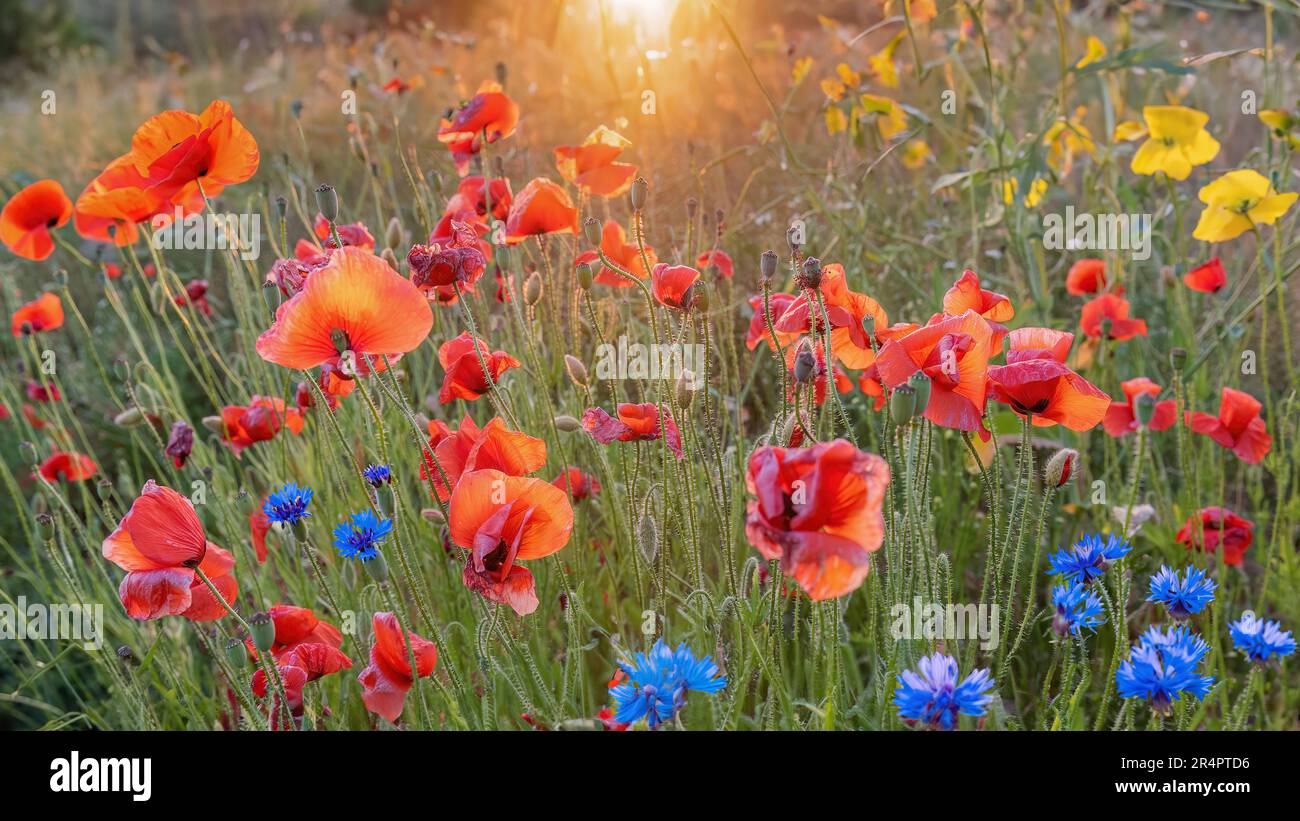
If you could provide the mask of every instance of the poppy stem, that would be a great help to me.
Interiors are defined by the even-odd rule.
[[[835,382],[834,373],[833,353],[831,345],[831,327],[824,297],[819,288],[815,290],[816,298],[821,317],[823,334],[823,354],[826,370],[826,390],[832,397],[841,422],[854,446],[858,446],[857,438],[842,401]]]
[[[771,289],[769,280],[764,278],[761,285],[762,289],[763,305],[765,324],[772,345],[773,353],[777,361],[779,374],[781,382],[781,425],[783,425],[788,412],[788,396],[789,390],[786,375],[786,365],[781,353],[781,347],[776,335],[770,301]]]

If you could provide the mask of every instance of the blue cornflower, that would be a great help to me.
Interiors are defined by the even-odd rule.
[[[389,483],[391,480],[391,472],[388,465],[369,465],[364,469],[363,474],[367,482],[373,487],[377,489],[382,485]]]
[[[1270,656],[1286,656],[1296,652],[1296,641],[1290,631],[1282,631],[1278,621],[1266,621],[1258,619],[1253,612],[1246,611],[1238,621],[1229,625],[1231,637],[1237,649],[1247,654],[1252,662],[1262,663],[1268,660]]]
[[[280,523],[291,526],[303,519],[311,516],[307,509],[313,497],[313,491],[309,488],[300,487],[295,483],[289,483],[269,495],[263,505],[263,511],[271,523]]]
[[[1105,621],[1102,603],[1095,592],[1077,582],[1056,585],[1052,593],[1052,604],[1055,610],[1053,627],[1057,634],[1063,636],[1068,632],[1077,636],[1085,628],[1095,632],[1095,628]]]
[[[726,676],[720,676],[716,665],[709,655],[697,660],[692,650],[684,642],[673,651],[660,637],[649,653],[636,653],[630,661],[619,661],[618,666],[627,677],[626,681],[610,688],[610,694],[614,701],[615,721],[622,724],[631,724],[646,716],[651,730],[673,719],[684,705],[687,691],[714,693],[726,686]]]
[[[1063,549],[1049,558],[1049,568],[1047,574],[1061,574],[1068,580],[1087,584],[1100,577],[1111,564],[1123,557],[1131,550],[1131,545],[1112,534],[1107,535],[1105,543],[1098,533],[1084,535],[1072,548]]]
[[[1187,567],[1185,576],[1181,576],[1168,567],[1162,565],[1158,573],[1150,578],[1150,594],[1147,600],[1161,603],[1166,606],[1171,617],[1181,620],[1204,609],[1214,598],[1215,584],[1201,568]]]
[[[1197,673],[1197,668],[1210,649],[1208,644],[1184,625],[1179,625],[1164,631],[1158,626],[1151,626],[1132,648],[1130,658],[1122,663],[1116,675],[1118,691],[1122,698],[1146,698],[1155,711],[1164,714],[1169,712],[1171,703],[1185,693],[1203,699],[1214,683],[1214,677]]]
[[[976,669],[958,683],[958,667],[955,659],[939,652],[921,659],[918,664],[919,673],[908,670],[898,677],[893,701],[901,718],[945,730],[956,729],[958,714],[982,717],[992,696],[988,691],[994,687],[987,668]]]
[[[381,519],[368,509],[355,514],[347,521],[336,526],[333,532],[334,542],[342,558],[354,558],[366,562],[378,554],[378,545],[393,531],[393,522],[389,519]]]

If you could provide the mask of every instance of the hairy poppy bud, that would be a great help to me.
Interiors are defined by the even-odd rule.
[[[643,557],[648,564],[652,564],[658,553],[659,547],[659,532],[657,524],[652,514],[648,510],[641,517],[637,527],[637,545]]]
[[[581,387],[587,387],[588,383],[588,374],[584,364],[578,359],[572,355],[566,354],[564,360],[567,372],[571,380],[577,385]]]
[[[389,247],[383,250],[380,255],[383,260],[395,271],[400,270],[400,262],[393,248]]]
[[[275,627],[272,619],[266,612],[258,612],[249,619],[251,637],[255,646],[259,652],[267,652],[274,643],[275,635]]]
[[[382,552],[376,549],[374,556],[368,560],[362,562],[364,568],[369,576],[375,581],[382,584],[388,580],[388,566]]]
[[[1138,424],[1144,428],[1148,427],[1151,421],[1154,411],[1156,400],[1152,394],[1148,393],[1141,393],[1136,396],[1133,401],[1134,416]]]
[[[19,444],[20,457],[24,463],[33,464],[37,462],[37,452],[34,444],[30,442],[25,441]]]
[[[760,256],[760,274],[763,280],[770,280],[775,274],[778,261],[778,257],[775,251],[770,249],[763,252]]]
[[[1070,448],[1064,448],[1057,451],[1048,461],[1044,470],[1044,479],[1049,487],[1058,488],[1066,484],[1070,479],[1079,455],[1078,451]]]
[[[434,508],[425,508],[421,510],[421,517],[427,521],[437,524],[445,523],[446,519],[441,510]]]
[[[562,415],[555,417],[554,422],[558,430],[566,432],[573,432],[579,430],[581,426],[579,422],[576,418],[569,415]]]
[[[819,288],[822,276],[822,268],[820,260],[814,257],[809,257],[804,261],[800,275],[796,278],[799,288],[814,290]]]
[[[685,202],[688,219],[694,220],[698,211],[699,202],[697,198],[689,195]]]
[[[101,479],[96,485],[96,490],[98,498],[102,501],[107,501],[111,499],[113,495],[113,487],[112,482],[107,479]]]
[[[528,278],[525,283],[524,292],[524,300],[527,305],[531,306],[535,305],[542,299],[543,293],[543,282],[539,272],[535,271]]]
[[[909,378],[908,383],[916,392],[915,413],[922,416],[927,410],[931,394],[931,379],[922,371],[918,370]]]
[[[916,414],[916,390],[908,384],[902,384],[895,388],[890,400],[890,410],[895,425],[902,426],[909,423]]]
[[[815,376],[817,368],[816,358],[810,346],[805,341],[796,354],[793,370],[795,381],[801,385],[809,383]]]
[[[244,668],[248,661],[248,654],[245,644],[237,638],[231,638],[227,643],[225,650],[228,662],[234,669],[238,670]]]
[[[219,435],[223,434],[225,430],[225,426],[222,417],[218,416],[208,416],[202,418],[201,422],[204,427],[210,431]]]
[[[144,414],[138,407],[130,407],[117,414],[114,418],[114,424],[120,427],[126,428],[138,426],[146,420]]]
[[[641,211],[645,206],[648,193],[648,184],[644,178],[638,176],[633,182],[629,190],[629,201],[632,209],[637,212]]]
[[[1187,359],[1187,350],[1182,347],[1175,347],[1170,350],[1169,357],[1170,363],[1174,370],[1181,373]]]
[[[402,243],[404,233],[400,222],[396,217],[392,217],[387,225],[385,233],[385,243],[387,248],[392,249],[399,247]]]
[[[588,217],[583,224],[584,234],[588,243],[596,247],[600,247],[602,238],[602,230],[599,221],[593,217]]]
[[[678,406],[684,409],[689,407],[693,400],[696,382],[696,377],[693,371],[683,368],[675,384],[675,396]]]
[[[594,275],[601,264],[598,259],[590,263],[577,266],[577,276],[579,287],[584,291],[588,291],[592,287]]]
[[[337,194],[334,188],[327,184],[322,184],[315,189],[316,198],[319,211],[329,223],[336,223],[338,215],[338,201]]]

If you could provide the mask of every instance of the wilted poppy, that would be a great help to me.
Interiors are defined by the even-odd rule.
[[[987,374],[990,395],[996,400],[1007,404],[1020,416],[1030,418],[1035,425],[1044,426],[1059,424],[1076,431],[1087,431],[1100,423],[1110,404],[1110,397],[1056,359],[1026,359],[1008,365],[989,367]]]
[[[1147,326],[1145,320],[1129,318],[1130,304],[1119,292],[1104,293],[1084,304],[1081,311],[1080,327],[1086,336],[1095,338],[1102,337],[1102,320],[1110,320],[1109,340],[1124,341],[1134,337],[1147,335]]]
[[[826,316],[830,323],[831,353],[848,369],[866,368],[875,361],[875,349],[862,323],[870,317],[872,327],[878,331],[888,327],[888,318],[885,311],[876,300],[864,294],[850,291],[842,264],[832,263],[822,266],[818,290],[825,305]],[[821,313],[816,296],[805,289],[788,306],[777,318],[774,306],[772,310],[779,344],[786,345],[800,334],[809,334],[820,339],[824,333]]]
[[[67,482],[80,481],[93,477],[97,472],[96,463],[87,455],[74,452],[60,452],[53,454],[42,462],[38,468],[40,475],[48,482],[62,481]]]
[[[1271,436],[1267,433],[1265,422],[1260,415],[1262,404],[1246,392],[1223,386],[1218,417],[1202,412],[1187,412],[1187,422],[1193,431],[1208,436],[1221,446],[1232,450],[1242,461],[1252,464],[1260,462],[1271,448]]]
[[[464,474],[451,498],[449,528],[452,541],[470,552],[463,574],[464,585],[494,602],[507,604],[521,616],[533,612],[538,604],[532,573],[517,562],[545,557],[563,548],[569,540],[573,525],[573,511],[566,493],[543,480],[509,475],[489,468]]]
[[[261,441],[266,441],[275,437],[283,425],[296,435],[302,432],[304,421],[301,411],[295,407],[290,409],[282,399],[254,396],[247,406],[226,406],[222,408],[221,415],[223,425],[222,440],[237,457],[243,449]]]
[[[434,444],[437,467],[426,453],[421,472],[421,480],[432,476],[439,497],[444,501],[449,498],[461,476],[472,471],[489,468],[499,470],[509,475],[522,476],[541,468],[546,463],[546,445],[544,441],[521,432],[509,430],[501,418],[494,417],[480,429],[470,416],[466,415],[458,430],[449,432]]]
[[[1103,420],[1103,426],[1108,435],[1115,437],[1123,436],[1138,429],[1134,408],[1137,397],[1144,394],[1158,396],[1162,390],[1160,386],[1145,377],[1139,377],[1121,382],[1122,391],[1125,395],[1125,402],[1111,402]],[[1155,431],[1165,430],[1175,423],[1177,416],[1174,400],[1163,400],[1155,403],[1148,428]]]
[[[1104,289],[1107,283],[1105,272],[1105,264],[1103,260],[1095,258],[1084,258],[1075,262],[1068,271],[1066,279],[1066,288],[1068,293],[1074,295],[1083,295],[1095,293]]]
[[[570,466],[552,481],[552,485],[570,494],[574,501],[580,501],[599,494],[601,490],[601,485],[595,477],[583,472],[580,468]]]
[[[918,329],[898,339],[887,342],[881,350],[876,363],[882,382],[892,388],[901,384],[919,369],[931,379],[931,396],[923,416],[937,425],[967,431],[983,431],[982,418],[986,399],[988,360],[991,355],[991,324],[972,309],[959,316],[951,317]]]
[[[943,297],[943,314],[950,316],[958,316],[968,310],[973,310],[986,319],[998,323],[1005,322],[1014,317],[1014,309],[1008,297],[998,293],[982,289],[979,275],[967,268]]]
[[[750,456],[746,480],[748,490],[754,497],[747,505],[746,534],[750,542],[766,559],[781,559],[783,568],[813,600],[831,599],[846,595],[859,587],[868,573],[869,554],[879,548],[884,538],[884,522],[881,508],[890,476],[887,464],[878,456],[860,451],[844,439],[797,449],[763,446]]]
[[[1203,293],[1217,293],[1226,283],[1226,274],[1219,257],[1215,256],[1205,263],[1193,269],[1183,276],[1183,280],[1189,289]]]
[[[522,366],[518,360],[502,351],[490,351],[486,343],[479,339],[473,339],[467,331],[441,345],[438,352],[439,361],[446,373],[439,394],[439,403],[446,404],[457,398],[473,401],[488,392],[506,370]]]
[[[557,170],[565,180],[577,186],[580,191],[591,196],[611,197],[621,195],[629,189],[636,173],[636,166],[614,161],[630,143],[626,138],[602,125],[591,132],[580,146],[558,146],[554,151]]]
[[[1199,511],[1199,532],[1193,519],[1189,518],[1175,536],[1177,542],[1185,545],[1188,550],[1202,548],[1204,552],[1213,554],[1222,546],[1225,565],[1236,566],[1242,564],[1244,553],[1253,541],[1253,523],[1224,507],[1207,507]]]
[[[658,262],[654,249],[649,246],[645,246],[645,262],[643,262],[639,247],[634,243],[628,243],[625,231],[617,221],[610,219],[604,223],[601,236],[601,250],[608,259],[620,268],[638,278],[645,279],[650,275],[646,262],[652,269]],[[602,264],[593,278],[594,282],[615,287],[631,287],[634,283]],[[575,266],[589,264],[600,258],[596,251],[588,250],[575,257]]]
[[[645,441],[658,439],[660,435],[659,408],[655,403],[636,404],[632,403],[620,403],[617,408],[617,418],[613,417],[601,408],[596,407],[586,410],[581,419],[581,425],[598,443],[607,444],[616,441]],[[671,415],[666,414],[667,446],[679,459],[683,457],[680,432]]]
[[[44,179],[27,186],[16,193],[0,211],[0,238],[12,253],[18,256],[37,261],[46,259],[52,254],[54,243],[50,231],[66,224],[73,214],[73,204],[57,181],[50,179]]]
[[[459,176],[467,175],[470,159],[481,151],[483,142],[492,143],[509,136],[514,132],[519,116],[518,105],[504,93],[500,84],[492,81],[485,81],[473,97],[441,120],[437,138],[451,151]]]
[[[734,276],[734,264],[732,258],[726,253],[720,250],[715,249],[705,251],[698,255],[695,264],[702,271],[707,271],[711,268],[716,268],[718,276],[729,279]]]
[[[234,563],[233,555],[208,541],[200,521],[188,499],[175,491],[149,480],[117,527],[102,543],[102,556],[128,572],[120,585],[119,595],[128,615],[136,619],[151,619],[167,615],[181,615],[195,621],[213,620],[226,614],[225,608],[197,576],[195,568],[201,569],[227,602],[234,602],[238,586],[232,574]]]
[[[562,187],[548,179],[539,177],[531,180],[513,201],[505,226],[505,242],[512,245],[522,242],[529,237],[548,234],[572,234],[577,232],[578,214],[567,193]]]
[[[681,310],[688,310],[693,304],[693,286],[700,276],[700,272],[689,266],[658,263],[651,270],[652,291],[655,298],[663,305]]]
[[[36,333],[56,329],[62,326],[65,318],[60,298],[52,292],[46,292],[34,301],[24,304],[12,315],[11,328],[13,336],[17,337],[27,333]]]
[[[44,384],[32,380],[28,380],[25,385],[24,392],[27,398],[33,401],[40,402],[45,402],[60,401],[63,397],[57,385],[51,384]]]
[[[395,614],[391,612],[375,612],[372,618],[374,640],[370,652],[370,663],[357,677],[363,688],[362,698],[367,710],[395,723],[403,709],[406,695],[415,682],[410,657],[413,653],[415,660],[415,674],[422,678],[432,674],[436,665],[437,653],[436,645],[410,631],[403,631]]]
[[[212,316],[212,309],[206,297],[209,287],[208,281],[204,279],[195,279],[186,284],[184,292],[173,299],[175,303],[182,306],[191,305],[198,310],[203,316]]]
[[[264,360],[295,369],[311,368],[327,363],[338,365],[345,351],[353,353],[352,365],[359,374],[382,367],[382,361],[367,362],[366,355],[377,357],[406,353],[418,347],[432,329],[433,316],[427,300],[417,287],[390,267],[384,260],[357,248],[346,247],[333,252],[328,264],[311,274],[299,292],[279,306],[273,326],[258,337],[255,348]]]

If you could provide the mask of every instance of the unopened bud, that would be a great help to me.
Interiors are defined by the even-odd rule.
[[[327,184],[322,184],[315,189],[316,198],[319,211],[329,223],[336,223],[338,216],[338,201],[337,194],[334,188]]]
[[[569,415],[560,415],[555,417],[554,422],[558,430],[566,432],[574,432],[581,428],[580,422],[576,418]]]
[[[402,245],[403,235],[404,233],[400,222],[396,217],[392,217],[388,223],[385,233],[385,243],[387,248],[394,249]]]
[[[1057,451],[1049,460],[1044,470],[1044,479],[1049,487],[1058,488],[1069,482],[1079,455],[1078,451],[1070,448],[1064,448]]]
[[[648,184],[644,178],[638,176],[633,182],[629,190],[629,200],[632,210],[638,212],[644,208],[648,194]]]
[[[537,304],[542,299],[543,293],[543,281],[539,272],[535,271],[526,279],[524,290],[524,300],[527,305],[532,306]]]
[[[138,426],[146,420],[144,414],[138,407],[130,407],[117,414],[114,418],[114,424],[120,427],[126,428]]]
[[[237,638],[231,638],[227,643],[225,650],[228,663],[236,670],[244,668],[248,661],[248,653],[245,644]]]
[[[224,434],[225,426],[222,417],[218,416],[208,416],[202,418],[201,422],[204,427],[210,431],[219,435]]]
[[[694,395],[696,383],[696,376],[690,369],[683,369],[676,382],[675,387],[675,396],[677,403],[681,408],[686,409],[691,405]]]
[[[1182,347],[1175,347],[1170,350],[1169,357],[1170,363],[1174,370],[1181,373],[1186,362],[1187,358],[1187,350]]]
[[[570,379],[577,385],[581,387],[587,387],[588,383],[588,374],[585,366],[579,359],[567,353],[564,357],[565,366]]]
[[[383,250],[380,255],[383,260],[395,271],[400,270],[400,262],[393,248],[389,247]]]
[[[775,251],[769,249],[763,252],[760,256],[760,274],[763,280],[770,280],[775,274],[778,262],[778,257]]]
[[[388,566],[382,552],[377,550],[371,558],[362,562],[364,568],[371,579],[382,584],[388,580]]]
[[[421,517],[425,520],[435,524],[441,524],[447,521],[441,510],[436,508],[425,508],[421,510]]]

